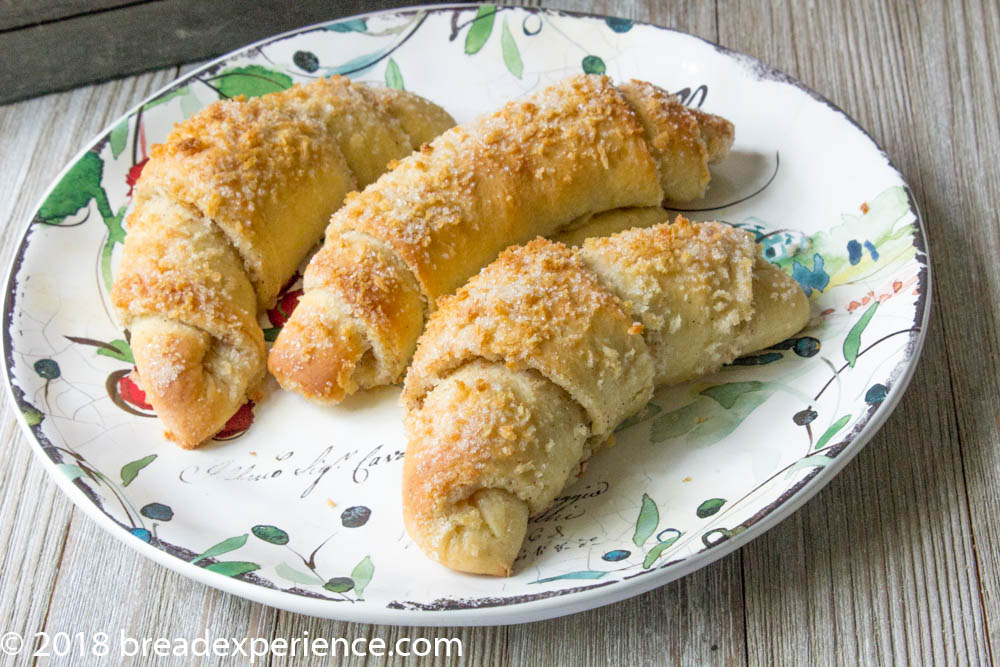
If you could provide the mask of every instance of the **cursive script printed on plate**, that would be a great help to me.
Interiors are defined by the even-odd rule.
[[[331,471],[350,470],[350,480],[356,484],[363,484],[370,480],[375,472],[403,460],[404,454],[402,450],[386,448],[380,444],[368,449],[357,448],[337,453],[333,445],[327,446],[318,453],[291,450],[262,461],[230,458],[207,465],[193,465],[182,469],[178,475],[180,481],[187,484],[194,484],[210,480],[232,482],[262,483],[290,477],[301,478],[306,483],[298,497],[306,498],[315,490]]]

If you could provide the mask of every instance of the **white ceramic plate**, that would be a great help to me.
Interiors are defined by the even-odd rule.
[[[436,7],[373,14],[304,29],[252,45],[178,80],[113,125],[74,160],[38,207],[10,269],[4,315],[4,348],[10,388],[34,447],[63,490],[96,521],[141,553],[191,578],[260,602],[313,615],[367,622],[440,625],[514,623],[566,614],[633,596],[704,566],[750,540],[792,512],[836,474],[884,421],[912,376],[927,321],[930,285],[923,229],[905,183],[878,146],[842,112],[792,79],[754,60],[684,34],[626,20],[517,8]],[[262,94],[314,76],[336,73],[413,90],[445,106],[460,122],[581,69],[648,80],[680,94],[686,103],[733,119],[738,133],[733,153],[714,173],[710,194],[687,214],[694,219],[718,219],[756,231],[769,258],[794,275],[811,295],[812,321],[800,337],[734,364],[715,376],[659,392],[644,413],[622,425],[615,448],[602,452],[551,509],[533,519],[514,576],[504,579],[461,575],[430,562],[407,538],[400,519],[399,479],[404,446],[397,387],[358,396],[335,408],[321,409],[271,385],[264,400],[241,413],[227,438],[190,452],[168,444],[126,376],[133,366],[125,336],[109,312],[108,291],[121,250],[131,187],[151,144],[163,139],[173,124],[223,95]],[[281,324],[274,312],[264,326]]]

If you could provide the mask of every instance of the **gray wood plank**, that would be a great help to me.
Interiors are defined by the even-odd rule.
[[[5,54],[0,74],[0,104],[47,92],[222,54],[265,37],[302,26],[371,10],[371,3],[355,0],[333,3],[326,0],[300,0],[292,4],[275,0],[202,0],[195,2],[180,0],[164,0],[157,2],[144,2],[106,11],[0,33],[0,53]],[[407,0],[381,0],[379,8],[408,5]]]
[[[71,635],[81,632],[89,639],[96,633],[109,633],[110,657],[101,664],[169,665],[222,664],[247,664],[250,660],[237,656],[225,659],[216,657],[157,656],[152,646],[143,647],[143,639],[176,638],[190,642],[199,637],[246,640],[246,647],[257,637],[269,640],[273,637],[277,610],[217,590],[185,578],[141,556],[121,543],[76,509],[52,596],[50,613],[44,628],[51,638],[62,631]],[[71,664],[97,664],[93,657],[76,655]],[[66,664],[66,658],[40,658],[38,664]]]
[[[718,26],[713,6],[694,2],[657,6],[564,0],[547,6],[617,14],[676,27],[751,53],[798,76],[845,108],[885,146],[911,185],[928,223],[935,275],[935,307],[924,359],[898,412],[853,464],[801,511],[746,549],[682,580],[635,599],[568,618],[521,626],[473,629],[415,629],[336,623],[268,609],[190,582],[138,557],[72,508],[49,480],[14,427],[6,400],[0,410],[0,559],[0,611],[12,631],[128,630],[138,636],[198,636],[203,618],[219,636],[296,637],[308,630],[312,636],[459,637],[465,641],[463,663],[544,664],[770,663],[941,662],[989,663],[1000,648],[1000,534],[995,517],[1000,504],[998,395],[998,313],[993,304],[1000,282],[995,258],[1000,250],[997,94],[1000,81],[1000,20],[996,3],[870,5],[859,2],[719,4]],[[0,108],[0,174],[0,220],[14,220],[0,234],[0,256],[5,262],[22,222],[50,180],[82,143],[119,113],[171,78],[169,72],[152,81],[142,77]],[[378,659],[355,658],[346,664],[367,664]]]
[[[586,612],[538,623],[508,627],[508,653],[510,665],[650,665],[671,664],[704,665],[713,664],[746,665],[741,558],[737,552],[682,579],[635,598]]]
[[[451,627],[427,628],[407,626],[389,626],[331,621],[280,611],[274,636],[285,638],[304,637],[344,638],[351,641],[361,638],[368,640],[379,638],[390,648],[396,646],[396,642],[403,638],[410,639],[408,644],[404,643],[401,648],[409,653],[414,650],[413,642],[422,638],[433,643],[437,639],[457,639],[461,641],[461,653],[455,645],[450,646],[450,657],[444,653],[445,645],[441,643],[440,654],[436,656],[432,654],[418,659],[414,656],[386,655],[381,657],[353,655],[335,661],[341,665],[388,665],[393,667],[406,664],[437,665],[503,665],[518,664],[510,661],[505,652],[508,641],[508,628],[503,626],[455,628]],[[330,664],[331,659],[314,657],[308,659],[285,657],[274,657],[271,664],[276,666],[321,665]],[[424,650],[419,643],[417,649]]]
[[[0,558],[0,618],[4,618],[4,632],[18,632],[23,638],[43,627],[49,607],[49,598],[65,541],[72,508],[70,501],[61,493],[35,459],[15,422],[11,403],[5,399],[0,409],[0,458],[4,463],[0,475],[2,498],[0,502],[0,544],[3,548]]]
[[[939,4],[922,2],[921,11],[896,8],[905,27],[906,69],[909,76],[924,76],[924,85],[912,92],[916,114],[913,154],[920,157],[920,176],[927,193],[924,211],[931,222],[931,244],[937,254],[935,283],[953,390],[979,577],[982,586],[980,599],[986,611],[992,660],[1000,660],[1000,527],[996,519],[1000,501],[1000,341],[1000,310],[995,306],[1000,289],[1000,267],[996,261],[1000,248],[1000,160],[996,148],[1000,143],[1000,122],[997,117],[1000,80],[1000,9],[995,2]]]
[[[746,659],[741,554],[737,553],[680,580],[636,598],[580,614],[535,624],[508,627],[508,664],[520,665],[585,664],[629,665],[675,664],[745,664]],[[715,10],[709,3],[593,2],[561,0],[541,3],[546,7],[620,16],[679,29],[713,41],[717,40]]]
[[[794,516],[743,550],[747,606],[748,646],[753,663],[766,664],[972,663],[987,663],[984,617],[980,606],[967,509],[962,501],[964,491],[954,415],[948,402],[935,402],[929,392],[910,391],[887,424],[866,448],[830,485]],[[932,330],[914,385],[947,387],[949,383],[942,338],[938,329]]]
[[[937,297],[926,348],[916,378],[896,413],[863,453],[828,487],[794,517],[743,550],[750,662],[765,664],[916,662],[986,663],[990,658],[973,538],[978,546],[975,510],[970,514],[966,499],[991,485],[967,481],[968,444],[955,417],[952,395],[966,396],[949,364],[966,331],[945,337],[948,316],[969,319],[946,294],[956,288],[949,273],[969,255],[941,245],[940,236],[960,231],[965,212],[950,205],[955,165],[941,160],[952,140],[950,131],[920,131],[945,121],[950,113],[946,79],[967,77],[960,67],[948,71],[932,54],[949,44],[940,18],[903,5],[846,2],[804,5],[793,3],[772,4],[763,11],[729,3],[720,4],[720,35],[725,45],[750,53],[797,76],[847,110],[886,148],[912,186],[929,224]],[[981,445],[996,444],[995,430],[976,439]]]
[[[42,22],[68,19],[97,11],[111,9],[148,0],[0,0],[0,31],[37,24]]]
[[[523,4],[537,4],[547,8],[628,18],[680,30],[714,42],[718,38],[716,19],[716,11],[713,3],[699,2],[647,2],[639,0],[543,0],[539,2],[528,2]]]
[[[127,108],[172,78],[174,69],[167,72],[41,98],[0,108],[0,136],[5,149],[0,152],[0,203],[0,220],[5,224],[0,232],[0,264],[6,267],[27,220],[47,186],[81,146]],[[26,637],[43,628],[67,538],[72,508],[70,502],[48,477],[16,423],[11,404],[5,397],[0,405],[0,494],[0,618],[5,618],[4,631],[17,631]]]

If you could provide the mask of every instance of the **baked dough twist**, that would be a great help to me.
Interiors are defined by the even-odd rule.
[[[524,539],[529,516],[544,509],[621,422],[647,405],[655,388],[713,372],[740,355],[775,344],[802,329],[808,318],[808,301],[792,278],[760,257],[751,234],[719,223],[691,223],[680,217],[675,223],[622,232],[610,237],[587,239],[579,249],[542,239],[506,251],[453,296],[443,297],[422,336],[404,385],[403,398],[408,439],[403,476],[403,513],[408,533],[426,553],[448,567],[467,572],[507,576]]]
[[[270,351],[269,368],[283,387],[320,402],[335,403],[359,389],[398,382],[409,361],[427,316],[439,296],[451,293],[510,245],[555,233],[578,218],[626,206],[657,206],[665,200],[688,200],[702,196],[710,179],[708,164],[727,155],[733,140],[733,125],[724,119],[684,107],[676,97],[648,83],[633,81],[615,87],[608,77],[581,75],[569,78],[470,123],[448,131],[348,201],[331,219],[324,246],[309,264],[304,277],[305,294]]]
[[[131,344],[142,388],[167,430],[167,436],[186,448],[195,447],[218,431],[265,376],[265,344],[256,314],[269,307],[309,251],[320,239],[331,214],[341,205],[348,192],[373,182],[386,168],[455,123],[445,111],[418,96],[401,91],[368,87],[336,76],[249,100],[241,98],[216,102],[174,128],[163,144],[155,145],[136,187],[123,255],[111,296],[121,324],[131,330]]]

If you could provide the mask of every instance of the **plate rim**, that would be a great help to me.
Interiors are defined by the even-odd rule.
[[[56,468],[57,464],[44,451],[46,437],[35,432],[27,422],[15,393],[11,328],[16,300],[16,278],[25,254],[35,214],[68,170],[124,119],[131,117],[141,106],[181,86],[207,70],[273,42],[339,22],[378,15],[444,11],[477,7],[478,3],[448,3],[405,6],[355,14],[314,23],[269,36],[229,51],[164,85],[115,118],[70,158],[41,196],[20,229],[17,243],[8,264],[4,284],[2,347],[5,370],[6,393],[23,433],[49,475],[74,504],[108,533],[139,554],[187,578],[240,597],[296,613],[336,620],[394,625],[433,626],[477,626],[518,624],[560,617],[618,602],[653,590],[711,564],[756,539],[793,514],[836,477],[867,444],[897,408],[915,374],[925,344],[933,301],[932,268],[924,218],[906,180],[883,148],[860,123],[834,103],[793,76],[754,57],[681,30],[634,19],[628,21],[697,40],[751,68],[758,79],[769,79],[796,87],[850,123],[874,147],[899,178],[914,218],[914,240],[916,259],[923,262],[917,277],[922,291],[914,305],[914,325],[919,327],[908,343],[908,357],[892,370],[900,373],[893,380],[893,391],[871,412],[859,430],[844,437],[842,448],[832,463],[806,476],[790,496],[742,533],[696,553],[671,566],[645,571],[646,576],[553,591],[547,597],[502,605],[438,609],[415,607],[333,605],[328,601],[301,596],[214,573],[138,539],[119,525]],[[619,18],[608,14],[504,4],[505,8],[584,18]]]

